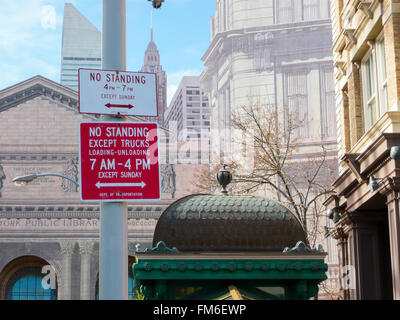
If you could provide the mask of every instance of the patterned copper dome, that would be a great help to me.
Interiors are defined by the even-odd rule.
[[[299,240],[307,243],[304,231],[300,223],[290,211],[276,202],[261,197],[238,195],[191,195],[180,199],[169,206],[160,217],[155,229],[153,240],[153,248],[160,241],[164,241],[169,248],[175,247],[182,252],[197,252],[201,251],[214,252],[282,252],[285,247],[294,247]]]

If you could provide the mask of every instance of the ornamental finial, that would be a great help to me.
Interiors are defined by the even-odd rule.
[[[225,164],[224,164],[222,169],[217,173],[216,177],[218,182],[222,187],[222,188],[221,192],[226,195],[228,194],[226,188],[232,180],[232,176],[231,172],[227,169],[227,165]]]

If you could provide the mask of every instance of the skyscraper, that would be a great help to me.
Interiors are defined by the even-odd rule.
[[[168,108],[165,113],[165,125],[170,131],[172,135],[176,135],[176,140],[180,142],[187,141],[193,141],[203,139],[209,139],[210,121],[210,111],[208,97],[200,90],[199,76],[184,76],[181,81]],[[176,123],[176,130],[169,126],[174,120]]]
[[[66,3],[64,7],[62,42],[61,71],[61,84],[78,91],[78,68],[86,68],[101,69],[101,32],[70,3]]]
[[[156,45],[153,40],[153,30],[151,27],[151,38],[149,43],[145,52],[144,61],[141,71],[142,72],[156,73],[157,77],[158,103],[158,117],[157,121],[160,126],[164,126],[164,113],[166,109],[167,105],[167,76],[160,63],[160,55]]]

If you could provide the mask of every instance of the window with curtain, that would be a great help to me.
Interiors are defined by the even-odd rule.
[[[25,267],[16,271],[10,278],[7,284],[6,289],[6,300],[57,300],[57,289],[44,289],[42,285],[42,280],[45,275],[41,273],[41,267]]]
[[[277,0],[277,23],[290,23],[294,21],[294,5],[293,0]]]
[[[286,89],[287,111],[289,114],[286,118],[290,117],[293,121],[293,119],[298,119],[300,123],[294,123],[297,125],[301,123],[301,126],[293,131],[294,136],[297,138],[309,138],[309,127],[307,123],[308,117],[308,105],[307,82],[307,73],[304,71],[296,71],[294,72],[288,72],[286,75]]]
[[[378,39],[368,54],[363,61],[361,71],[364,114],[364,123],[366,131],[370,129],[373,125],[388,109],[387,81],[386,66],[384,42],[383,38]]]

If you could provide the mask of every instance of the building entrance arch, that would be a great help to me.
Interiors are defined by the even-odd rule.
[[[35,256],[23,256],[13,260],[6,265],[0,274],[0,300],[57,300],[58,292],[57,278],[55,270],[46,260]]]

